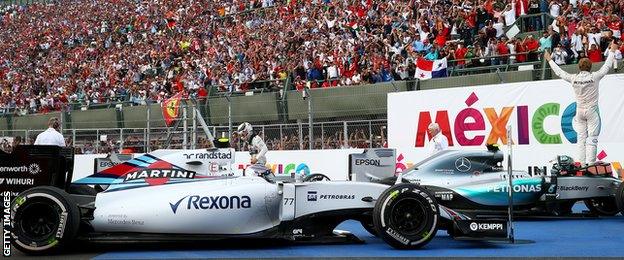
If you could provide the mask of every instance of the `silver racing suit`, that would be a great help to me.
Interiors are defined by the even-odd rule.
[[[250,169],[257,174],[266,172],[268,169],[266,166],[267,161],[266,157],[266,153],[269,151],[267,146],[261,137],[255,134],[250,135],[249,147],[249,151],[251,156],[256,158],[257,160],[256,164],[250,165]]]
[[[601,124],[598,105],[599,93],[599,82],[608,72],[610,67],[614,61],[614,52],[609,51],[607,59],[599,70],[595,72],[582,71],[577,74],[570,74],[562,70],[552,59],[549,64],[555,74],[565,81],[570,82],[575,94],[577,106],[576,115],[573,122],[578,135],[578,160],[582,163],[590,164],[596,162],[597,147]]]

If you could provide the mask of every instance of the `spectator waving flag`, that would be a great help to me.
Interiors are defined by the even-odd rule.
[[[423,58],[418,58],[416,64],[416,69],[415,78],[421,79],[421,80],[434,78],[447,77],[447,61],[446,57],[438,60],[427,60]]]
[[[178,93],[172,97],[164,101],[161,105],[165,122],[167,126],[171,126],[178,119],[179,113],[179,109],[182,96],[182,92]]]

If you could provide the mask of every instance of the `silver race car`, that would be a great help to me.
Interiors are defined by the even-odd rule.
[[[576,166],[569,156],[557,156],[553,162],[550,170],[532,168],[527,171],[513,171],[513,202],[515,214],[527,217],[567,217],[612,216],[624,210],[624,184],[612,170],[610,164],[602,163],[584,167]],[[421,185],[434,195],[439,204],[471,216],[502,216],[507,214],[509,202],[509,173],[503,166],[503,153],[495,146],[489,146],[487,151],[448,150],[440,152],[415,164],[402,172],[402,182]],[[362,154],[351,155],[351,179],[359,181],[370,181],[389,184],[395,184],[394,169],[394,151],[389,149],[367,151]],[[572,212],[572,206],[582,200],[590,211],[580,214]]]
[[[71,170],[63,172],[47,185],[39,185],[19,193],[11,204],[11,233],[14,246],[28,254],[46,254],[75,245],[79,242],[174,241],[191,241],[233,238],[267,238],[297,241],[335,242],[341,240],[356,242],[360,240],[351,235],[333,230],[340,223],[349,219],[359,220],[371,232],[377,234],[393,247],[407,249],[419,248],[427,244],[435,235],[438,228],[450,228],[455,239],[505,239],[507,235],[507,222],[499,219],[474,219],[439,204],[431,191],[416,184],[385,185],[376,183],[343,181],[329,182],[312,178],[305,182],[295,179],[277,180],[270,174],[235,176],[227,174],[227,163],[233,161],[233,149],[216,149],[211,150],[158,150],[100,170],[92,175],[71,184]],[[110,185],[100,193],[87,185]],[[31,160],[38,155],[20,156],[21,160]]]

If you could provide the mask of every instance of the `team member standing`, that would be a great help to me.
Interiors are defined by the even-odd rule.
[[[61,147],[65,147],[65,140],[60,131],[60,127],[61,125],[59,119],[55,117],[51,117],[48,122],[48,129],[38,135],[33,145],[56,145]]]
[[[448,149],[448,140],[446,136],[442,134],[439,125],[436,123],[431,123],[428,127],[429,135],[432,136],[432,137],[429,143],[429,155],[433,155],[441,151]]]
[[[550,66],[555,74],[565,81],[570,82],[575,94],[577,107],[574,124],[578,134],[578,158],[581,163],[591,164],[596,161],[598,137],[601,125],[598,105],[599,93],[599,81],[609,72],[609,67],[613,64],[615,52],[619,47],[612,41],[609,51],[607,59],[599,70],[595,72],[591,73],[592,63],[588,58],[582,58],[578,64],[580,72],[577,74],[570,74],[562,70],[552,59],[548,50],[544,54],[544,58],[548,61]]]
[[[266,168],[266,153],[268,152],[268,148],[261,136],[257,135],[253,130],[251,124],[247,122],[245,122],[238,126],[237,132],[240,136],[242,140],[248,142],[249,151],[251,156],[250,163],[253,171],[257,173],[264,173],[268,171],[268,168]]]

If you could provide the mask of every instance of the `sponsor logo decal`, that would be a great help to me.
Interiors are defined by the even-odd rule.
[[[572,186],[560,186],[558,187],[560,191],[581,191],[585,192],[588,191],[589,187],[590,186],[581,186],[576,185]]]
[[[34,179],[32,178],[0,178],[0,185],[5,183],[8,185],[34,185]]]
[[[30,165],[14,166],[4,166],[0,167],[0,172],[5,173],[28,173],[33,175],[37,174],[41,172],[41,169],[39,165],[35,163],[31,163]]]
[[[110,161],[102,160],[98,160],[98,168],[101,169],[108,168],[117,165],[118,163],[113,162],[109,160]],[[102,159],[100,158],[95,158],[98,159]]]
[[[455,163],[455,167],[458,171],[462,172],[466,172],[470,170],[471,168],[471,164],[470,160],[464,157],[459,157],[461,158],[456,159]]]
[[[353,194],[320,194],[319,195],[317,191],[308,191],[307,198],[308,201],[329,200],[351,200],[355,199],[355,195]]]
[[[132,220],[127,219],[128,217],[127,215],[123,214],[112,214],[108,216],[108,224],[115,225],[127,225],[142,226],[146,223],[145,222],[141,220],[136,220],[132,219]]]
[[[540,192],[541,190],[541,184],[534,184],[536,185],[530,184],[522,184],[518,185],[513,185],[513,191],[516,192]],[[508,186],[504,185],[500,186],[489,187],[487,192],[508,192]]]
[[[379,159],[356,159],[355,161],[355,165],[367,165],[380,166],[381,162],[381,160]]]
[[[197,173],[193,171],[180,170],[172,169],[143,169],[145,170],[136,171],[126,174],[124,181],[128,181],[141,179],[156,178],[178,178],[193,179]]]
[[[227,160],[232,159],[232,152],[230,151],[226,152],[222,152],[217,150],[215,151],[196,153],[187,153],[183,154],[186,158],[187,159],[222,159]]]
[[[169,203],[170,206],[174,214],[177,214],[177,212],[180,208],[179,207],[186,204],[182,209],[186,208],[188,210],[205,210],[209,209],[214,210],[229,209],[251,208],[251,198],[248,196],[208,196],[192,195],[188,195],[173,203]],[[182,203],[185,201],[186,199],[186,203]]]
[[[32,165],[31,163],[29,167],[28,170],[29,168],[29,173],[34,175],[39,173],[40,172],[41,172],[40,166],[38,164],[32,163]]]
[[[469,226],[470,230],[473,231],[482,231],[499,230],[503,230],[503,224],[499,223],[481,223],[471,222]]]
[[[436,198],[440,198],[440,200],[447,201],[449,201],[453,199],[453,192],[451,191],[442,191],[440,192],[436,192],[435,195]]]
[[[3,235],[2,233],[3,241],[2,239],[3,245],[3,257],[11,257],[11,249],[10,232],[9,230],[11,226],[11,216],[10,212],[11,196],[11,192],[6,191],[2,193],[3,197],[2,204],[2,210],[3,214],[2,219]]]

